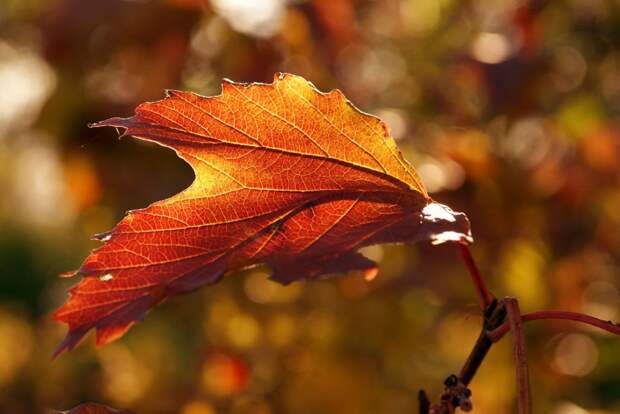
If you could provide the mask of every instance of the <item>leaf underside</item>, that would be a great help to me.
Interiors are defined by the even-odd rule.
[[[152,307],[168,297],[192,291],[204,285],[215,283],[226,273],[261,263],[266,264],[273,270],[271,279],[283,283],[357,270],[369,276],[376,274],[376,264],[355,251],[361,247],[381,243],[411,242],[419,240],[471,242],[468,218],[431,200],[412,166],[405,161],[383,122],[358,110],[337,90],[324,94],[303,78],[288,74],[277,74],[271,84],[241,84],[224,80],[221,95],[206,98],[189,92],[169,91],[164,100],[138,105],[134,117],[109,119],[92,125],[124,128],[124,133],[171,148],[194,169],[195,179],[187,189],[170,198],[156,202],[145,209],[130,211],[113,230],[95,237],[105,243],[91,252],[76,273],[84,278],[70,290],[69,299],[54,314],[55,319],[69,324],[69,332],[55,354],[73,348],[90,329],[96,328],[97,344],[104,344],[121,336]]]
[[[53,413],[62,414],[133,414],[129,411],[125,410],[118,410],[101,404],[91,403],[85,403],[67,411],[56,411]]]

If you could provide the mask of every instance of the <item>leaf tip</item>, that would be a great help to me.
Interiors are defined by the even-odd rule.
[[[69,331],[63,340],[54,351],[52,355],[52,361],[58,357],[66,351],[70,351],[75,348],[76,345],[79,344],[89,329],[82,329],[84,328],[73,329],[70,327]]]
[[[221,83],[221,87],[222,93],[223,93],[230,89],[230,88],[234,88],[238,83],[228,78],[223,78]]]
[[[75,276],[80,271],[76,270],[72,270],[74,271],[69,271],[60,273],[58,276],[61,278],[70,278]]]
[[[116,128],[119,135],[119,139],[123,137],[127,134],[127,131],[131,125],[132,118],[113,117],[105,120],[88,124],[88,128],[111,127]],[[124,130],[123,132],[119,131],[118,128],[123,128]]]
[[[110,240],[112,236],[112,231],[108,231],[106,232],[98,233],[91,236],[91,240],[99,241],[102,242],[106,242]]]
[[[447,206],[436,202],[430,202],[421,210],[421,225],[420,234],[421,238],[430,240],[433,245],[442,244],[448,242],[456,242],[464,244],[470,244],[474,241],[471,233],[470,222],[465,213],[455,212]]]
[[[290,75],[290,74],[283,72],[277,72],[275,73],[274,74],[274,82],[281,81],[285,79],[286,77]]]
[[[184,93],[184,92],[178,90],[172,89],[165,89],[164,91],[165,97],[174,97],[185,94]]]
[[[115,117],[100,121],[87,124],[89,128],[93,128],[109,126],[119,127],[120,126],[124,126],[124,124],[125,118]]]

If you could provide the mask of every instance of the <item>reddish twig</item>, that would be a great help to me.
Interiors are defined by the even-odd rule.
[[[444,382],[445,388],[441,395],[439,403],[430,404],[426,394],[422,389],[419,393],[419,410],[420,414],[453,414],[458,407],[463,411],[470,411],[472,408],[471,395],[471,391],[467,388],[472,379],[489,351],[493,343],[488,336],[488,332],[496,329],[504,323],[506,315],[504,304],[494,299],[484,312],[484,320],[481,332],[469,356],[463,366],[458,376],[454,375],[450,375]]]
[[[479,299],[484,318],[482,330],[472,350],[458,376],[452,375],[448,377],[444,383],[445,388],[438,403],[431,404],[425,392],[421,390],[419,394],[419,409],[421,414],[453,414],[459,408],[463,411],[468,411],[472,409],[471,398],[471,391],[467,388],[489,351],[493,344],[498,341],[510,330],[513,334],[513,343],[516,365],[518,390],[519,414],[530,414],[532,409],[529,382],[529,378],[522,324],[533,320],[548,319],[562,319],[585,323],[620,336],[620,325],[610,321],[605,321],[582,313],[550,310],[534,312],[521,315],[517,299],[507,298],[498,301],[487,287],[484,281],[467,245],[459,243],[460,252],[469,273]]]
[[[528,366],[527,362],[525,340],[523,332],[523,324],[518,302],[515,298],[507,298],[503,299],[507,314],[507,323],[512,333],[514,355],[516,368],[518,404],[518,414],[530,414],[532,407],[530,393]]]
[[[521,318],[523,322],[546,319],[567,320],[584,323],[601,329],[616,335],[620,335],[620,325],[617,324],[611,321],[607,321],[588,315],[576,312],[548,310],[523,314]],[[488,337],[494,342],[499,341],[508,331],[510,327],[506,322],[497,328],[488,332]]]
[[[493,300],[484,313],[483,325],[479,336],[474,346],[462,368],[459,374],[459,380],[468,386],[490,349],[493,343],[488,336],[488,332],[492,331],[503,324],[505,320],[506,314],[505,308],[502,302],[498,302],[497,300]]]
[[[475,262],[467,245],[463,243],[458,243],[460,252],[470,275],[480,302],[480,308],[484,311],[488,309],[496,298],[493,295],[487,287]]]

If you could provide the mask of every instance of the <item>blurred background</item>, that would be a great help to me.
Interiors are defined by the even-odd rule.
[[[142,413],[214,414],[415,413],[417,392],[423,386],[435,399],[447,374],[458,372],[479,330],[478,301],[454,246],[374,246],[365,253],[380,262],[380,276],[370,284],[356,276],[282,287],[266,280],[265,268],[228,277],[218,285],[166,302],[120,340],[97,350],[91,337],[77,349],[51,362],[50,355],[67,330],[50,316],[75,280],[59,280],[56,274],[76,268],[95,244],[88,237],[109,229],[128,211],[180,191],[192,181],[192,171],[172,151],[128,138],[119,141],[114,130],[89,130],[86,124],[113,116],[129,116],[138,103],[162,98],[166,87],[216,95],[223,76],[237,81],[271,81],[276,70],[304,75],[322,90],[339,88],[359,107],[386,120],[407,159],[415,165],[433,198],[469,215],[476,240],[472,250],[492,289],[499,295],[517,295],[524,312],[546,308],[587,312],[604,319],[620,319],[620,2],[609,0],[520,1],[516,0],[210,0],[3,0],[0,4],[0,372],[0,413],[37,413],[49,408],[66,409],[91,400]],[[620,413],[620,338],[563,322],[534,322],[526,327],[535,412],[559,414]],[[507,413],[514,410],[514,375],[510,341],[495,346],[473,383],[474,413]]]

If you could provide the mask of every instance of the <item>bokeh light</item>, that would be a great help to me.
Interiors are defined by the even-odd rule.
[[[555,349],[554,366],[561,374],[576,376],[584,376],[590,373],[597,365],[599,358],[599,353],[595,343],[591,338],[583,334],[578,334],[574,333],[563,336],[559,341]]]

